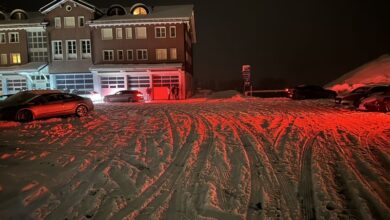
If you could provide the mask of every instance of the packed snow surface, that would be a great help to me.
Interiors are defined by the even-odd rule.
[[[334,81],[330,83],[325,86],[326,87],[339,92],[350,91],[360,86],[372,84],[390,84],[390,55],[384,55],[375,60],[364,65],[342,76]]]
[[[196,101],[192,100],[155,103],[139,103],[99,104],[90,116],[82,118],[70,117],[36,121],[28,123],[0,122],[0,219],[211,219],[390,219],[390,114],[370,113],[337,109],[331,100],[305,100],[238,98],[228,99]]]

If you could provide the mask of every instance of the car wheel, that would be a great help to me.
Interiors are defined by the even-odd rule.
[[[82,105],[81,105],[77,107],[76,110],[76,115],[79,117],[83,117],[87,115],[88,113],[88,108],[86,106]]]
[[[128,98],[128,102],[133,102],[133,98]]]
[[[304,95],[302,95],[294,93],[292,98],[296,100],[302,100],[306,98]]]
[[[31,111],[27,110],[21,110],[23,111],[19,111],[16,116],[16,120],[20,122],[28,122],[33,120],[33,115]]]

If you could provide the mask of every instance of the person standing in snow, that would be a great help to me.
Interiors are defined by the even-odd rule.
[[[171,98],[171,88],[169,85],[167,88],[168,96],[168,100],[172,99]]]
[[[175,95],[175,99],[178,100],[179,98],[179,87],[177,86],[174,87],[175,90],[174,95]]]
[[[151,101],[151,96],[152,90],[149,86],[146,90],[147,96],[147,100],[150,101]]]

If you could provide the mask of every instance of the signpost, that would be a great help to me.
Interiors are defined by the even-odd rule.
[[[245,95],[246,95],[250,92],[251,96],[252,94],[252,90],[251,79],[251,75],[250,71],[251,67],[250,65],[243,65],[242,68],[242,74],[244,82],[243,89]]]

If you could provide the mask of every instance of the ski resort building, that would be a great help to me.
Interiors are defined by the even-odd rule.
[[[55,0],[44,6],[37,12],[27,12],[17,9],[8,14],[0,11],[0,93],[5,94],[10,94],[27,89],[55,89],[84,92],[95,91],[103,96],[114,93],[119,90],[129,89],[143,92],[150,91],[153,99],[168,99],[169,88],[174,86],[179,88],[179,98],[184,99],[192,94],[193,64],[192,47],[196,40],[194,13],[192,5],[150,6],[138,3],[130,6],[124,6],[116,4],[106,8],[100,8],[81,0]]]

